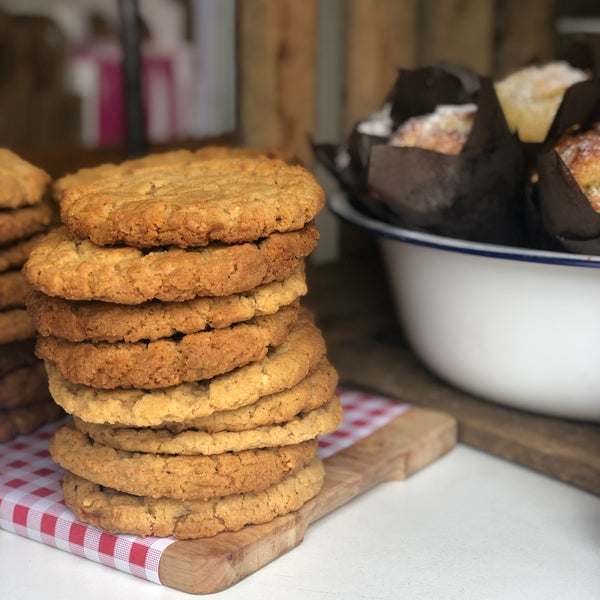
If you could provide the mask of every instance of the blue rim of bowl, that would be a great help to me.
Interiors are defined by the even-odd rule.
[[[499,259],[505,259],[546,264],[595,268],[600,268],[600,256],[571,254],[539,250],[519,248],[455,239],[407,229],[385,223],[365,215],[353,207],[348,200],[345,194],[340,192],[331,195],[328,199],[328,207],[338,218],[363,230],[381,237],[407,243],[461,253],[482,256]]]

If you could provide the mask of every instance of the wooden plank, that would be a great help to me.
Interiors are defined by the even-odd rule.
[[[483,75],[491,75],[493,64],[495,4],[494,0],[422,0],[420,19],[419,64],[424,65],[434,64],[440,61],[452,61],[462,64]]]
[[[345,126],[348,132],[355,123],[380,107],[397,76],[397,68],[412,68],[416,65],[418,0],[404,0],[400,2],[396,0],[348,0],[346,20],[346,89]]]
[[[553,22],[555,17],[556,0],[530,0],[526,2],[519,0],[503,0],[498,3],[496,18],[496,54],[494,60],[494,74],[497,78],[501,78],[518,69],[532,62],[545,62],[555,57],[555,39]]]
[[[296,1],[292,0],[238,0],[237,62],[238,66],[238,134],[241,145],[260,147],[275,145],[296,153],[308,166],[314,161],[307,137],[314,131],[316,92],[316,56],[317,0]]]
[[[191,593],[213,593],[229,587],[296,546],[301,542],[308,526],[312,523],[378,483],[392,479],[403,480],[449,451],[456,443],[456,423],[454,419],[440,412],[416,408],[401,415],[384,427],[350,447],[324,460],[326,476],[323,488],[316,497],[294,513],[280,517],[263,525],[249,526],[236,533],[222,533],[212,538],[176,542],[163,551],[159,567],[159,576],[162,584]]]

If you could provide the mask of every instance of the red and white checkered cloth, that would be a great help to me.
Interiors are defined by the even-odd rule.
[[[48,450],[48,442],[62,422],[46,426],[34,433],[0,445],[0,528],[132,574],[159,584],[158,570],[162,551],[177,540],[173,538],[141,537],[123,534],[113,535],[76,520],[72,512],[65,506],[60,485],[64,471],[51,460]],[[410,405],[373,395],[338,388],[338,394],[344,407],[344,420],[336,432],[320,437],[318,454],[322,458],[330,456],[372,433],[409,409]]]

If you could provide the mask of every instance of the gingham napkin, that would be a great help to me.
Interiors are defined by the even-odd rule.
[[[141,537],[123,534],[113,535],[76,520],[72,512],[65,506],[60,486],[63,470],[51,460],[48,450],[48,442],[62,422],[45,426],[33,434],[20,437],[11,442],[0,445],[0,528],[72,553],[160,584],[158,569],[162,551],[177,540],[173,538]],[[344,420],[336,432],[320,437],[318,454],[322,459],[330,456],[372,433],[412,407],[409,405],[378,396],[338,388],[337,392],[344,408]]]

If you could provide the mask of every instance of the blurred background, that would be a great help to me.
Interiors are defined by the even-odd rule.
[[[497,79],[526,64],[566,57],[580,65],[594,67],[600,54],[600,3],[596,0],[304,0],[37,0],[0,0],[0,144],[13,150],[57,176],[81,167],[126,157],[127,128],[120,7],[137,4],[144,131],[149,151],[177,146],[195,146],[214,140],[253,146],[279,146],[297,154],[309,168],[315,168],[325,187],[331,184],[315,165],[309,141],[336,143],[344,139],[356,121],[380,107],[399,69],[430,65],[441,60],[458,62],[484,75]],[[328,253],[326,241],[319,251]]]

